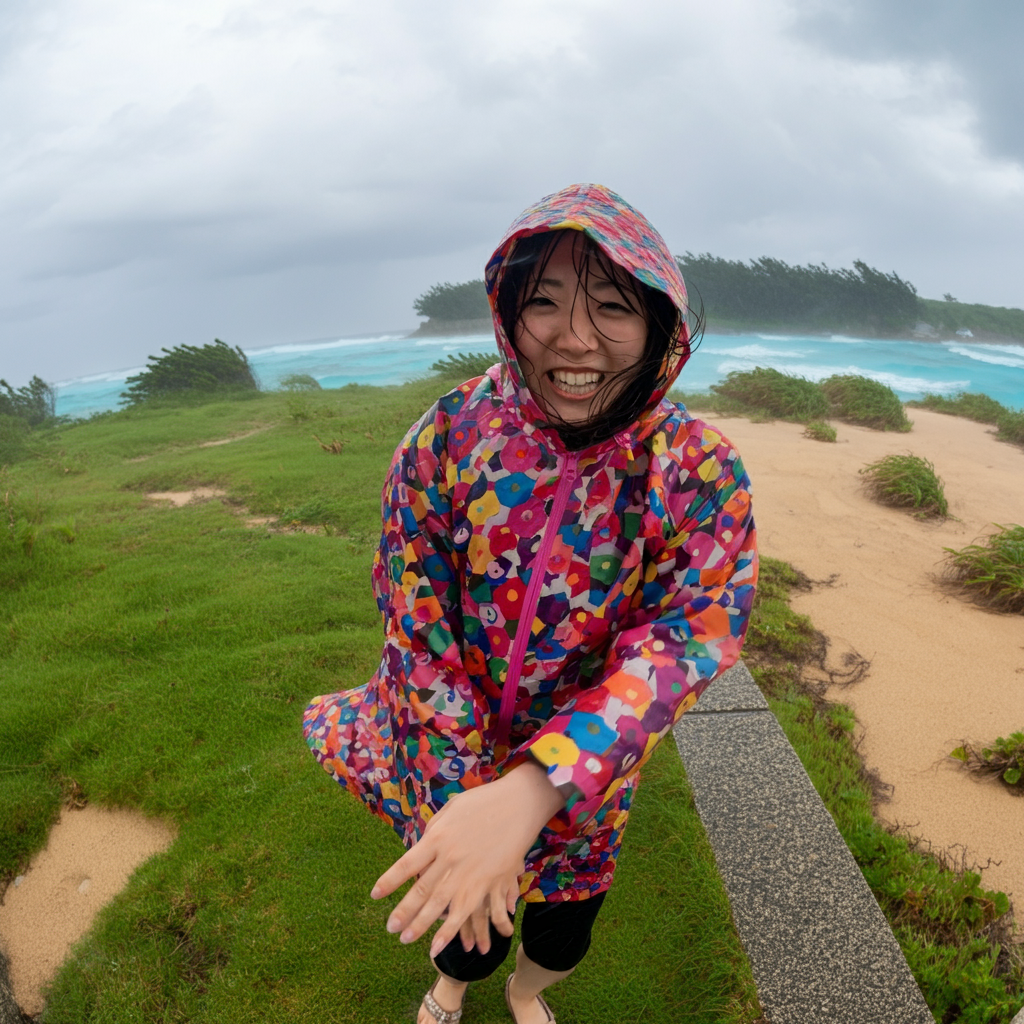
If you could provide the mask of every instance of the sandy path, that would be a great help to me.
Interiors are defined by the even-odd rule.
[[[0,944],[10,960],[10,976],[15,998],[24,1012],[35,1015],[44,1008],[41,987],[50,982],[72,946],[89,929],[97,912],[123,888],[132,872],[146,859],[170,846],[175,834],[163,823],[132,811],[100,809],[89,805],[81,810],[65,811],[51,831],[46,848],[34,859],[29,870],[7,889],[0,907]]]
[[[802,427],[790,424],[753,424],[743,419],[722,419],[718,424],[742,453],[753,482],[761,552],[787,561],[817,580],[838,572],[837,585],[794,597],[793,608],[806,614],[840,649],[848,644],[872,661],[868,677],[854,687],[829,695],[852,706],[865,732],[862,750],[866,760],[894,789],[892,801],[880,808],[884,821],[899,823],[939,848],[965,846],[969,862],[998,862],[983,870],[984,884],[1012,894],[1018,921],[1024,923],[1024,802],[993,782],[972,778],[945,757],[963,739],[986,742],[1024,727],[1024,616],[989,613],[941,591],[933,582],[945,547],[964,547],[994,524],[1024,523],[1024,450],[995,441],[985,425],[921,410],[908,410],[915,427],[909,434],[884,433],[838,424],[839,444],[824,444],[801,437]],[[863,493],[858,469],[888,454],[909,452],[929,459],[944,482],[951,512],[963,522],[923,523],[902,512],[881,508]]]

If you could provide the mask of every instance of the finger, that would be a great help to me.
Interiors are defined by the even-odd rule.
[[[510,883],[506,896],[506,906],[509,914],[515,914],[520,894],[519,888],[518,877]]]
[[[387,926],[390,932],[400,932],[400,940],[404,945],[413,942],[420,938],[434,922],[441,918],[447,909],[448,915],[445,924],[445,945],[459,934],[462,925],[469,916],[469,908],[463,908],[460,913],[453,915],[451,885],[446,878],[438,878],[429,872],[414,883],[405,897],[389,918]]]
[[[500,888],[490,895],[489,904],[490,910],[489,919],[499,933],[507,938],[514,934],[514,922],[510,916],[515,910],[508,911],[506,904],[507,897],[503,898]]]
[[[460,932],[462,925],[470,918],[472,911],[472,905],[463,904],[459,906],[454,902],[448,909],[448,916],[436,933],[430,948],[430,956],[434,957],[440,953]],[[417,937],[425,931],[429,924],[419,927],[423,912],[421,914],[410,928],[414,927],[418,930]]]
[[[490,916],[486,901],[477,907],[470,919],[475,936],[475,944],[482,955],[489,952],[491,946],[490,929]]]
[[[476,939],[474,930],[471,919],[463,923],[458,935],[464,952],[468,953],[472,951],[475,946]]]
[[[401,857],[383,874],[375,882],[370,894],[372,899],[379,899],[391,894],[405,882],[423,873],[433,861],[434,855],[429,844],[418,843]]]

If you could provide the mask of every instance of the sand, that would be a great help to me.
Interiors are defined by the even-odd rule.
[[[1024,728],[1024,617],[984,611],[936,585],[944,547],[964,547],[997,524],[1024,523],[1024,450],[994,440],[987,426],[922,410],[909,410],[915,428],[908,434],[884,433],[838,424],[838,444],[819,443],[802,437],[802,427],[790,424],[755,424],[743,419],[724,419],[716,423],[740,450],[752,479],[761,553],[788,561],[816,581],[838,573],[836,584],[796,596],[792,603],[842,650],[852,648],[872,662],[867,679],[828,695],[853,707],[863,732],[862,755],[893,789],[891,801],[879,807],[882,819],[930,842],[935,850],[955,848],[957,858],[982,867],[983,885],[1010,893],[1019,923],[1024,923],[1024,802],[995,781],[970,776],[946,756],[964,739],[985,742]],[[951,513],[962,521],[922,522],[904,512],[883,508],[866,496],[858,470],[886,455],[909,452],[929,459],[944,482]]]
[[[42,988],[51,981],[73,944],[88,930],[97,912],[121,890],[136,867],[151,856],[166,849],[174,839],[174,832],[164,823],[127,810],[108,810],[87,806],[81,809],[66,810],[51,831],[46,848],[34,858],[26,873],[9,886],[0,905],[0,945],[10,961],[10,978],[16,999],[23,1011],[34,1016],[44,1008]]]

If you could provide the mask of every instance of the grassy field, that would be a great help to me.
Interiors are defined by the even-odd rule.
[[[46,1024],[132,1024],[136,1022],[409,1022],[432,977],[424,941],[405,948],[383,930],[388,909],[367,899],[373,879],[401,852],[395,836],[337,788],[308,753],[300,735],[300,713],[309,697],[365,682],[379,659],[381,631],[367,576],[379,529],[379,492],[392,452],[408,425],[443,389],[438,379],[389,389],[353,386],[328,392],[266,394],[190,407],[141,408],[29,435],[32,457],[3,471],[0,487],[0,876],[6,882],[45,841],[46,831],[69,795],[167,817],[180,831],[172,848],[143,867],[75,951],[52,987]],[[552,998],[566,1024],[630,1021],[752,1022],[759,1016],[754,988],[677,755],[665,744],[646,771],[616,884],[597,924],[592,954]],[[472,1019],[503,1020],[502,974],[470,993]],[[200,486],[220,488],[225,496],[177,508],[145,494]],[[275,516],[280,528],[247,527],[249,516]]]

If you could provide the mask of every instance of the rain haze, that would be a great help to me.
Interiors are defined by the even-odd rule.
[[[222,340],[244,347],[415,327],[413,300],[437,281],[474,279],[506,225],[526,204],[573,181],[602,181],[646,213],[674,250],[847,266],[856,258],[912,281],[923,296],[1024,307],[1024,124],[1019,115],[1024,83],[1024,7],[1016,0],[856,0],[633,0],[528,0],[480,2],[219,0],[6,0],[0,13],[0,374],[17,387],[35,373],[50,381],[142,364],[162,347]]]

